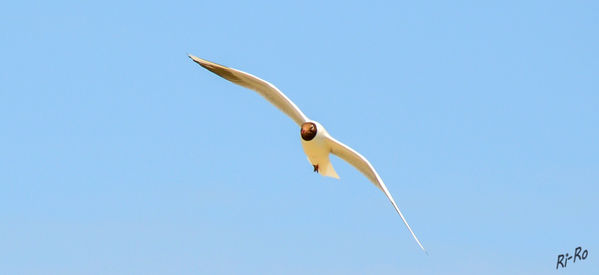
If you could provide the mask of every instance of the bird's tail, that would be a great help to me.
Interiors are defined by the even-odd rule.
[[[339,179],[339,177],[336,172],[331,163],[329,159],[327,158],[325,162],[319,163],[319,172],[321,175],[330,177],[334,178]]]

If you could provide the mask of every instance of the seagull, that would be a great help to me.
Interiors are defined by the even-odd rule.
[[[426,251],[406,220],[386,186],[374,168],[365,157],[346,145],[333,138],[319,122],[310,119],[284,94],[280,90],[270,83],[248,73],[205,60],[192,55],[188,55],[192,60],[206,69],[219,76],[236,84],[255,91],[288,116],[297,124],[300,126],[301,143],[304,151],[315,172],[319,173],[324,176],[339,178],[330,161],[329,157],[331,153],[339,157],[349,163],[363,174],[378,188],[385,194],[422,250]]]

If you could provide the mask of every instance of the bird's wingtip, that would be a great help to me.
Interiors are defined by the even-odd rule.
[[[201,63],[203,60],[191,54],[187,54],[189,55],[187,56],[195,62],[201,64]]]

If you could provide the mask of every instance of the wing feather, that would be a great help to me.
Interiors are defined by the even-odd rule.
[[[327,140],[331,148],[331,152],[342,159],[346,161],[362,173],[377,187],[382,191],[383,191],[394,207],[413,237],[421,248],[422,250],[426,251],[419,240],[416,236],[388,190],[386,186],[374,168],[365,157],[346,145],[329,136]]]
[[[188,55],[192,60],[208,70],[234,83],[255,91],[268,100],[268,101],[287,115],[299,125],[300,125],[309,120],[308,119],[297,106],[278,89],[270,83],[250,74],[205,60],[192,55]]]

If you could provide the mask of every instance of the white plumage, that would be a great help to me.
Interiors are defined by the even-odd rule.
[[[191,59],[203,67],[220,76],[232,82],[255,91],[262,96],[287,115],[297,124],[302,127],[302,146],[309,162],[315,167],[315,171],[317,171],[323,175],[335,178],[339,178],[330,161],[329,157],[330,153],[335,155],[346,161],[362,173],[378,188],[386,195],[410,232],[413,237],[421,248],[425,250],[406,220],[381,178],[367,159],[357,152],[349,147],[333,138],[320,123],[309,119],[303,113],[294,103],[272,84],[250,74],[189,55]],[[308,129],[310,124],[315,126],[314,130],[315,134],[307,139],[304,138],[304,124]]]

